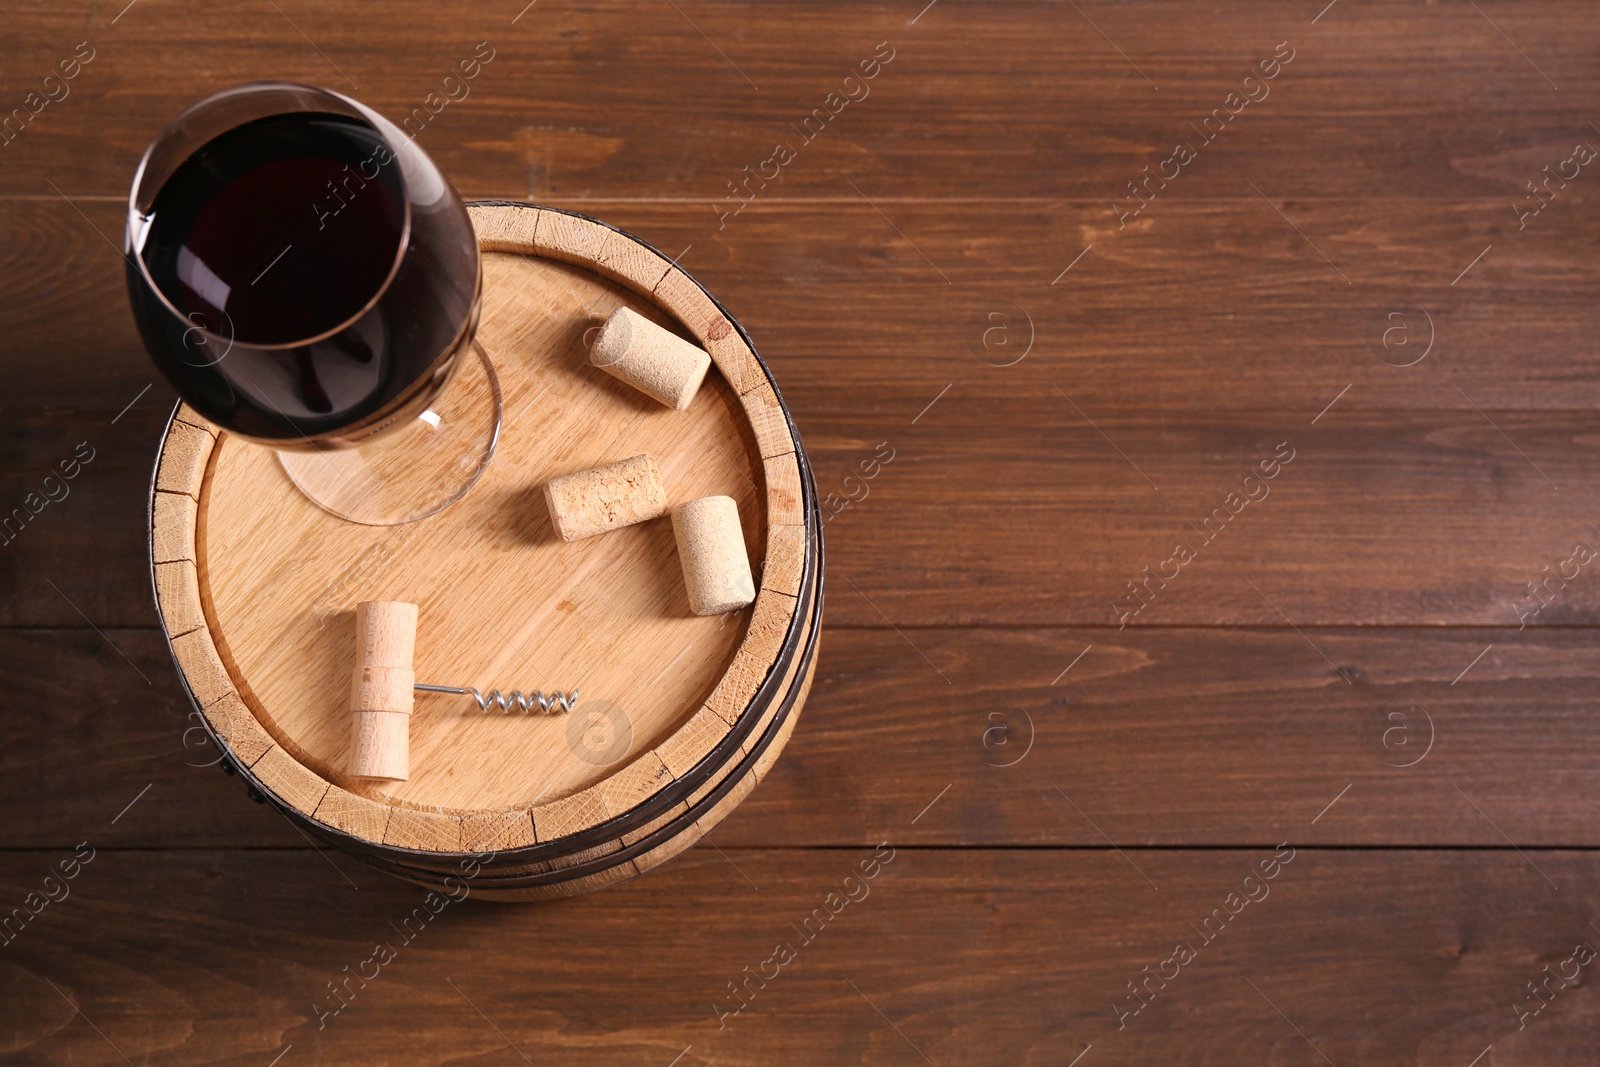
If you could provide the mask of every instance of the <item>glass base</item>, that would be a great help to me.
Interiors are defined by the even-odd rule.
[[[359,447],[317,452],[278,452],[278,458],[287,475],[306,497],[326,511],[349,521],[372,526],[399,525],[435,515],[464,497],[483,474],[497,446],[503,413],[503,400],[498,379],[487,353],[474,341],[477,358],[466,360],[432,406],[407,424]]]

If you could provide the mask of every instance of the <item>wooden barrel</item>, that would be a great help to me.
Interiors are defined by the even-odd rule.
[[[407,880],[506,901],[572,895],[628,879],[691,846],[746,796],[776,759],[794,726],[813,677],[820,625],[823,552],[815,487],[801,443],[769,373],[738,323],[690,276],[639,239],[581,215],[518,203],[471,204],[483,256],[484,292],[478,340],[497,372],[504,416],[496,457],[467,497],[432,518],[391,528],[355,525],[322,511],[292,485],[271,450],[229,436],[180,404],[166,428],[150,491],[153,588],[178,673],[230,771],[309,834]],[[754,605],[722,617],[692,615],[669,518],[567,543],[555,535],[541,489],[550,478],[644,452],[654,456],[672,504],[714,494],[735,499],[759,588]],[[416,681],[480,689],[581,690],[569,715],[481,710],[471,697],[418,692],[409,732],[411,771],[405,782],[351,778],[349,701],[356,605],[377,599],[417,603]],[[684,412],[665,407],[588,364],[584,333],[623,305],[705,348],[716,367]]]

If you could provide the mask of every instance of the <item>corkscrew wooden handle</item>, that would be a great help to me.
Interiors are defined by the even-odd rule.
[[[415,680],[413,661],[418,609],[415,603],[376,601],[360,603],[356,615],[357,656],[351,684],[352,744],[350,774],[360,777],[405,780],[409,777],[409,731]]]

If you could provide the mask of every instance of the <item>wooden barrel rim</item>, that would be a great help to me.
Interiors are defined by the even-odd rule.
[[[472,881],[474,893],[561,886],[619,870],[662,849],[692,829],[699,831],[686,843],[691,845],[732,809],[723,805],[741,785],[746,791],[735,799],[735,804],[758,783],[784,745],[812,684],[822,618],[820,582],[815,608],[806,627],[807,637],[794,684],[784,695],[766,729],[728,774],[717,784],[671,820],[615,850],[548,871],[497,879],[492,872],[496,866],[511,866],[526,862],[536,849],[497,854]],[[367,857],[369,863],[396,876],[427,885],[439,885],[451,871],[427,872],[408,866],[392,856]],[[642,869],[648,869],[678,853],[670,852]],[[586,890],[579,888],[551,895],[563,896]],[[643,872],[639,868],[616,879],[617,881]],[[307,828],[327,836],[321,824]],[[453,861],[467,858],[467,854],[442,858]],[[427,879],[429,872],[436,876],[430,883]]]
[[[818,556],[808,568],[804,609],[795,616],[803,622],[799,643],[785,652],[784,663],[775,668],[770,680],[773,685],[790,677],[789,666],[796,668],[778,703],[768,706],[762,715],[746,715],[740,724],[761,729],[756,738],[737,749],[738,764],[708,757],[707,777],[715,778],[719,769],[727,773],[688,791],[687,799],[656,794],[637,810],[596,827],[547,844],[497,851],[495,859],[482,864],[487,869],[581,857],[579,862],[559,866],[549,872],[551,882],[573,869],[592,874],[656,847],[704,817],[770,749],[774,759],[786,739],[786,729],[792,727],[815,666],[822,614],[822,555],[820,538]],[[307,828],[347,851],[358,851],[373,864],[401,875],[423,873],[406,860],[441,864],[440,874],[450,873],[452,864],[472,853],[443,854],[388,846],[376,853],[369,843],[312,821]],[[625,838],[643,827],[652,845],[636,850]],[[591,858],[582,854],[603,846],[615,845],[619,840],[624,846]]]
[[[418,808],[408,814],[446,827],[438,847],[409,848],[385,834],[363,835],[360,819],[332,822],[322,810],[331,799],[350,808],[381,807],[386,817],[405,810],[406,800],[381,804],[350,793],[301,764],[275,744],[240,699],[240,690],[218,659],[201,598],[194,547],[199,514],[217,438],[215,430],[181,405],[169,422],[151,484],[151,578],[172,653],[183,681],[215,740],[248,781],[287,810],[304,815],[314,826],[368,847],[433,856],[483,847],[468,838],[465,819],[525,814],[536,824],[538,810],[572,798],[497,810]],[[574,263],[621,283],[676,316],[708,350],[740,398],[767,475],[767,549],[762,581],[763,594],[779,579],[794,591],[779,589],[788,605],[787,622],[757,692],[773,678],[779,661],[790,659],[800,623],[798,594],[806,584],[818,527],[804,517],[815,511],[815,491],[792,424],[767,370],[742,327],[692,278],[645,243],[586,216],[523,204],[492,202],[471,207],[485,251],[511,251]],[[574,824],[545,841],[531,825],[521,839],[527,848],[594,837],[585,830],[605,826],[608,833],[649,822],[654,812],[674,805],[658,793],[691,794],[705,772],[713,772],[759,717],[747,714],[760,704],[751,700],[730,721],[722,720],[721,740],[690,767],[621,812],[605,808],[589,827]],[[710,698],[679,729],[631,762],[652,757],[692,725],[704,733]],[[774,532],[788,541],[800,537],[787,558],[774,560]],[[576,795],[603,786],[628,770],[630,762]],[[743,655],[751,634],[747,632],[737,655]],[[241,709],[249,722],[233,721]]]
[[[809,610],[799,614],[805,619],[803,651],[793,680],[759,736],[744,752],[741,760],[712,787],[689,802],[684,811],[618,848],[543,872],[498,879],[490,872],[473,879],[474,890],[491,900],[494,893],[515,893],[502,899],[537,899],[545,895],[522,897],[541,887],[549,889],[548,897],[567,896],[613,884],[661,864],[697,840],[733,808],[763,776],[783,747],[799,713],[814,674],[822,614],[822,543],[819,535],[816,565],[808,571]],[[395,876],[426,885],[439,885],[451,869],[430,872],[406,865],[403,856],[450,863],[473,856],[472,852],[446,855],[389,847],[381,853],[372,851],[371,844],[280,806],[267,797],[283,814],[335,847],[359,853],[366,862]],[[540,847],[503,852],[483,864],[483,870],[579,855],[601,841],[561,839],[557,848]],[[607,841],[621,841],[630,828],[619,826]],[[692,835],[671,851],[665,846],[686,834]],[[653,860],[642,868],[635,862],[653,856]],[[746,791],[726,803],[742,784]],[[651,822],[648,815],[639,818],[641,825]],[[238,771],[249,781],[248,768]]]
[[[493,868],[508,857],[497,855],[495,863],[483,863],[483,872],[472,880],[472,892],[492,900],[493,893],[529,891],[542,888],[561,889],[550,896],[566,896],[587,890],[582,880],[605,876],[609,872],[622,871],[616,882],[653,868],[699,840],[736,806],[761,780],[787,740],[787,728],[792,726],[808,693],[815,666],[814,640],[802,666],[801,681],[785,698],[774,722],[752,750],[722,782],[678,817],[614,851],[547,872],[496,879]],[[367,861],[393,875],[425,885],[443,885],[443,873],[430,882],[417,871],[389,860]],[[648,857],[652,862],[639,866]]]

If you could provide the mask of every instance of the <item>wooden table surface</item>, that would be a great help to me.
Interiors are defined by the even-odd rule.
[[[9,3],[0,24],[0,374],[0,510],[44,505],[0,537],[0,917],[41,908],[0,935],[0,1063],[629,1065],[1594,1064],[1600,1015],[1591,960],[1600,940],[1600,649],[1600,549],[1595,152],[1600,143],[1600,19],[1580,0],[1242,0],[1235,2],[566,3]],[[774,371],[837,512],[827,524],[829,600],[817,686],[773,775],[705,843],[647,877],[590,897],[526,908],[465,901],[406,926],[424,893],[310,843],[212,766],[154,624],[143,533],[149,468],[171,400],[137,342],[120,277],[121,204],[143,146],[185,103],[226,85],[271,77],[325,84],[415,123],[422,143],[469,198],[522,198],[594,214],[674,254],[744,322]]]

